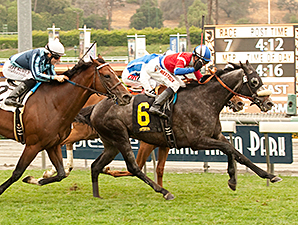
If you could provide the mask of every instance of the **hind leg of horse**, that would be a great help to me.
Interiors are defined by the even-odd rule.
[[[55,167],[57,171],[57,175],[52,177],[46,178],[41,178],[37,180],[34,177],[30,176],[25,177],[23,180],[26,183],[34,184],[39,185],[45,185],[49,183],[58,182],[65,178],[66,177],[65,172],[63,165],[63,161],[62,156],[61,147],[62,146],[58,145],[46,150],[52,163]]]
[[[28,146],[26,145],[20,158],[18,162],[14,171],[13,172],[11,177],[0,186],[0,195],[12,184],[18,180],[22,175],[26,169],[30,164],[36,156],[40,149],[39,149],[35,146]]]
[[[140,141],[140,148],[139,148],[137,156],[136,161],[139,166],[140,169],[142,169],[146,162],[146,161],[150,154],[156,146]],[[113,170],[115,171],[109,170],[109,167],[107,167],[104,172],[106,174],[116,177],[129,176],[133,176],[131,175],[133,174],[128,171],[121,171]]]
[[[68,177],[73,168],[73,151],[72,146],[73,148],[73,143],[69,143],[67,144],[66,145],[67,162],[65,168],[65,172],[67,178]],[[48,178],[53,176],[57,171],[54,165],[53,164],[51,170],[44,171],[43,178]]]
[[[163,178],[165,163],[168,156],[168,151],[169,153],[170,148],[166,147],[159,147],[158,154],[158,162],[156,170],[157,176],[157,182],[162,188],[163,186]]]

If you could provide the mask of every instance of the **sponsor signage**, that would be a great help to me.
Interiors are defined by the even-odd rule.
[[[236,126],[237,133],[233,134],[233,142],[236,149],[243,154],[253,162],[256,163],[266,163],[266,159],[265,138],[263,134],[259,133],[259,129],[258,126]],[[278,163],[289,164],[293,162],[292,149],[292,135],[283,133],[279,134],[268,134],[269,138],[270,163]],[[168,161],[186,161],[209,162],[227,162],[227,156],[218,150],[206,150],[194,151],[189,148],[183,148],[181,149],[171,149],[168,156]],[[74,150],[74,158],[87,159],[95,159],[103,152],[103,145],[99,138],[94,140],[83,140],[74,144],[73,146]],[[136,157],[139,146],[139,142],[137,140],[131,139],[131,143],[133,151]],[[122,156],[120,153],[116,156],[115,160],[123,160]],[[65,147],[62,148],[63,157],[66,157]],[[224,133],[227,139],[229,139],[229,133]],[[157,156],[157,148],[155,152]]]

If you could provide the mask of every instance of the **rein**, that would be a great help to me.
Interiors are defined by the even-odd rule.
[[[102,78],[99,73],[99,69],[103,68],[105,66],[109,65],[109,63],[105,63],[99,66],[95,67],[94,79],[93,83],[95,83],[95,72],[98,75],[102,84],[107,91],[108,92],[107,94],[105,93],[100,92],[92,88],[87,87],[74,82],[70,80],[66,80],[66,81],[75,86],[77,86],[90,91],[97,94],[98,95],[103,95],[109,97],[113,96],[112,97],[112,99],[116,100],[117,98],[111,91],[117,87],[117,86],[121,84],[121,82],[120,81],[111,88],[108,87]],[[113,70],[112,72],[114,73]]]
[[[198,81],[200,85],[201,84],[205,84],[210,81],[214,76],[222,86],[230,92],[237,96],[245,98],[251,100],[252,102],[254,98],[250,97],[251,96],[246,96],[239,93],[237,93],[234,91],[223,82],[212,70],[208,68],[210,73],[211,73],[211,76],[203,82]]]

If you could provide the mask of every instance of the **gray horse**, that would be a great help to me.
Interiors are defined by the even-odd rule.
[[[202,150],[219,149],[228,156],[228,173],[230,177],[228,184],[232,190],[236,190],[236,181],[234,160],[246,166],[256,173],[259,177],[269,179],[273,183],[283,180],[282,179],[261,169],[233,147],[226,139],[221,132],[221,127],[219,116],[222,109],[234,94],[239,94],[249,99],[263,111],[269,111],[273,105],[270,99],[268,91],[264,90],[262,81],[252,66],[247,61],[246,64],[234,65],[235,70],[223,72],[220,76],[215,76],[208,82],[203,85],[195,84],[191,84],[186,87],[179,90],[177,100],[174,106],[172,118],[172,128],[175,135],[178,148],[188,147],[194,150]],[[104,167],[110,163],[120,151],[126,163],[128,171],[142,180],[156,191],[162,193],[165,199],[169,200],[175,198],[172,194],[151,180],[141,171],[136,162],[131,147],[129,139],[131,137],[158,146],[166,147],[167,143],[162,132],[149,132],[137,133],[133,131],[132,114],[133,116],[133,101],[129,104],[125,106],[119,106],[114,104],[112,100],[106,99],[94,106],[86,109],[85,116],[88,119],[99,134],[104,146],[104,152],[91,164],[91,170],[93,190],[93,196],[100,198],[98,186],[98,179],[99,173],[104,173]],[[141,111],[142,115],[146,117],[147,111]]]

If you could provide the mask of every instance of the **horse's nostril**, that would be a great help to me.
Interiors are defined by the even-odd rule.
[[[243,104],[245,103],[241,102],[236,103],[239,105],[237,106],[243,107],[245,105]]]

